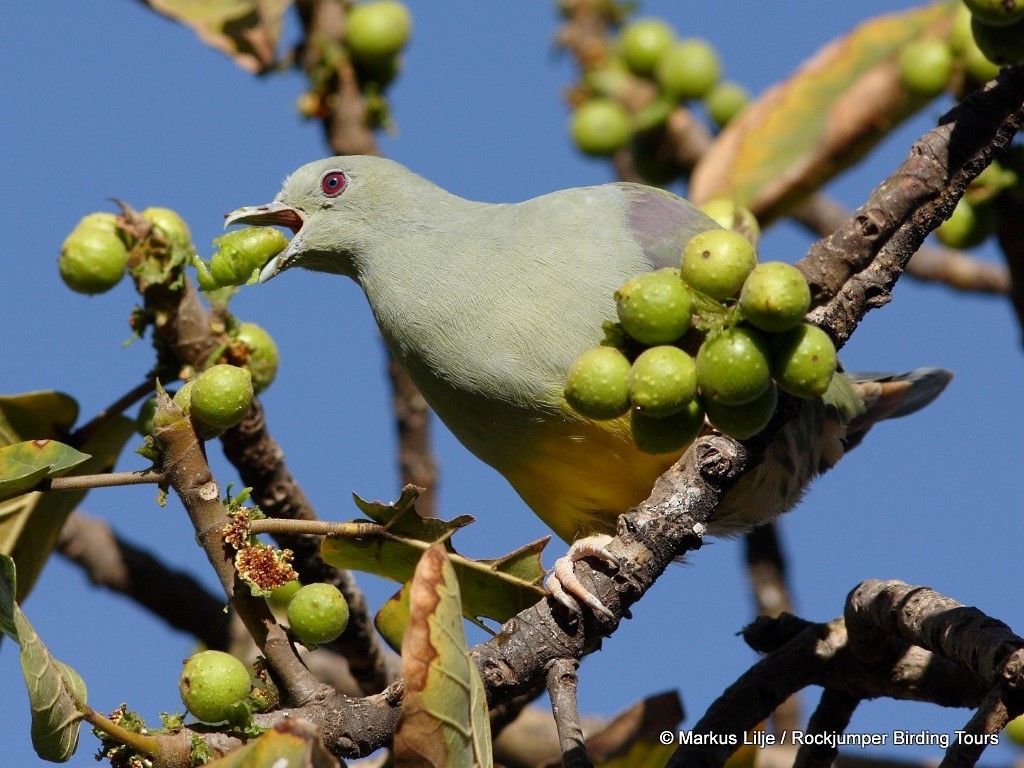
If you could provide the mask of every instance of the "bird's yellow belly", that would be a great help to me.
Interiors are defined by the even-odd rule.
[[[617,517],[647,497],[655,481],[675,460],[679,454],[649,455],[638,450],[630,437],[628,417],[600,422],[574,419],[552,424],[508,467],[498,467],[532,510],[563,540],[570,542],[583,535],[614,532]]]

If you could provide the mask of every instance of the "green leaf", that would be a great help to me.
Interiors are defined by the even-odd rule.
[[[83,708],[86,702],[87,694],[85,683],[75,670],[54,658],[38,636],[13,597],[17,589],[15,566],[11,557],[0,555],[0,629],[20,645],[20,663],[28,690],[32,714],[31,733],[34,749],[41,758],[54,762],[65,762],[73,755],[77,747]]]
[[[17,584],[16,567],[13,559],[5,555],[0,555],[0,631],[17,642],[17,630],[14,618],[16,605],[16,594]]]
[[[547,595],[540,583],[544,573],[540,555],[549,538],[538,540],[499,558],[484,560],[475,560],[458,555],[448,542],[453,533],[473,521],[471,517],[463,516],[451,521],[421,518],[415,513],[414,504],[417,493],[407,488],[395,504],[368,503],[356,497],[356,504],[373,520],[388,529],[383,537],[341,538],[325,538],[321,550],[325,562],[338,567],[368,572],[402,583],[409,581],[423,552],[435,543],[444,543],[460,583],[464,616],[470,619],[489,618],[502,623]]]
[[[31,492],[0,502],[0,553],[11,555],[19,565],[18,600],[24,600],[56,545],[57,537],[67,517],[86,495],[86,491],[68,492]],[[134,421],[125,417],[119,417],[104,424],[80,449],[91,456],[77,466],[80,473],[100,473],[111,469],[124,445],[134,432]]]
[[[37,439],[0,447],[0,500],[14,497],[33,487],[44,478],[61,476],[69,470],[87,460],[89,456],[55,440]]]
[[[274,64],[283,16],[294,0],[143,0],[152,9],[189,27],[207,44],[227,54],[241,67],[252,72],[264,72]]]
[[[402,644],[402,671],[405,687],[402,714],[393,739],[396,765],[449,766],[453,768],[488,767],[492,765],[490,730],[482,679],[469,654],[461,617],[459,584],[443,544],[437,543],[424,553],[416,569],[409,593],[410,618]]]
[[[763,225],[784,213],[821,187],[825,182],[856,162],[903,120],[923,107],[932,99],[909,93],[900,80],[898,59],[901,49],[909,42],[926,37],[946,37],[957,3],[941,2],[929,6],[877,17],[823,48],[788,80],[773,87],[731,121],[693,171],[688,194],[697,205],[716,197],[728,197],[751,209]]]
[[[0,396],[0,446],[9,445],[29,439],[65,439],[69,433],[78,416],[78,404],[70,395],[53,391],[39,391],[16,395]]]

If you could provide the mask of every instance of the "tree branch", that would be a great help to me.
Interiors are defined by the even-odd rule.
[[[553,713],[558,732],[562,764],[566,768],[594,768],[588,757],[579,715],[577,694],[578,686],[578,662],[574,659],[558,659],[550,664],[547,675],[547,685]]]
[[[914,254],[907,265],[907,274],[923,281],[940,282],[959,290],[1003,295],[1009,292],[1011,283],[1009,272],[1005,266],[982,261],[955,249],[924,245]],[[845,206],[818,193],[792,212],[792,218],[819,237],[828,237],[854,216]]]
[[[972,94],[945,115],[938,126],[914,143],[908,158],[885,182],[873,191],[851,220],[828,238],[815,244],[798,264],[811,285],[814,308],[808,318],[831,334],[838,348],[843,346],[866,313],[889,302],[894,284],[928,233],[949,216],[969,183],[1009,144],[1021,124],[1024,95],[1024,68],[1005,69],[998,79]]]

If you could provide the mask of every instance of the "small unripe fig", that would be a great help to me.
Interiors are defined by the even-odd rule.
[[[739,301],[745,319],[759,329],[771,332],[784,331],[800,323],[809,309],[811,298],[809,286],[803,275],[795,266],[782,262],[766,262],[757,265],[744,282]]]
[[[86,215],[76,224],[76,229],[82,228],[93,227],[105,230],[114,234],[118,234],[117,217],[115,214],[107,212],[95,212]]]
[[[241,285],[256,278],[261,268],[288,245],[288,238],[278,229],[271,227],[250,227],[244,229],[233,231],[214,239],[214,244],[218,249],[211,258],[210,275],[218,286]]]
[[[822,396],[828,388],[838,364],[835,347],[830,337],[819,328],[805,323],[772,338],[771,347],[772,373],[779,387],[792,395],[805,398]]]
[[[742,234],[728,230],[709,230],[693,236],[684,247],[681,268],[682,277],[692,287],[715,299],[721,300],[736,297],[744,282],[757,263],[757,256],[753,246]]]
[[[742,327],[732,327],[705,341],[698,352],[696,360],[697,377],[701,394],[706,402],[712,401],[732,405],[738,405],[749,402],[763,394],[771,380],[768,349],[762,337],[756,331]]]
[[[1004,728],[1004,732],[1010,740],[1018,747],[1024,746],[1024,714],[1009,721]]]
[[[1024,62],[1024,20],[1018,20],[1007,26],[994,26],[983,22],[975,15],[971,23],[972,32],[978,47],[988,60],[999,66],[1013,66]]]
[[[959,249],[969,249],[981,244],[995,229],[995,217],[991,208],[986,205],[973,205],[967,200],[962,198],[958,202],[949,218],[935,230],[936,237],[945,245]]]
[[[1011,25],[1024,19],[1024,1],[1020,0],[962,0],[973,17],[983,23],[994,26],[1004,26]]]
[[[690,325],[692,306],[690,292],[675,269],[664,269],[653,272],[645,273],[631,279],[615,293],[616,307],[620,323],[627,333],[641,343],[649,345],[667,344],[675,341],[682,336]]]
[[[705,403],[708,420],[716,429],[738,440],[747,439],[762,431],[769,423],[777,405],[777,387],[773,382],[763,394],[751,401],[740,405],[731,405],[709,401]]]
[[[298,590],[303,586],[298,579],[293,579],[282,586],[273,590],[267,599],[274,608],[285,610],[289,603]]]
[[[639,75],[649,75],[654,70],[661,58],[671,47],[675,38],[673,30],[665,21],[655,18],[642,18],[631,22],[623,28],[619,41],[619,54],[630,70]]]
[[[249,349],[249,356],[245,366],[251,373],[254,392],[258,394],[267,388],[273,381],[276,376],[279,364],[279,355],[277,346],[270,334],[257,324],[243,321],[238,327],[234,336],[235,340],[244,344]]]
[[[564,393],[568,403],[579,413],[592,419],[610,419],[623,415],[629,409],[629,387],[630,362],[622,352],[612,347],[601,346],[586,351],[579,356],[569,369]]]
[[[254,394],[251,374],[248,370],[231,365],[221,364],[213,366],[205,371],[191,383],[191,415],[197,421],[220,430],[226,430],[238,424],[248,412]]]
[[[140,435],[145,436],[153,434],[157,400],[155,396],[147,399],[141,406],[138,414],[136,418],[136,430]]]
[[[76,227],[63,243],[58,264],[61,277],[67,286],[77,292],[85,294],[99,294],[112,289],[122,278],[125,273],[128,255],[124,244],[116,233],[95,225]]]
[[[187,248],[191,243],[191,236],[188,226],[178,213],[171,209],[162,207],[149,207],[140,212],[141,216],[151,222],[163,235],[169,242]]]
[[[708,93],[704,98],[709,117],[719,126],[726,126],[746,105],[750,99],[749,91],[740,84],[729,81],[718,82]]]
[[[631,413],[630,422],[633,441],[642,452],[654,454],[673,453],[679,451],[696,439],[704,425],[704,410],[699,398],[694,398],[685,405],[682,410],[672,415],[661,418],[652,417],[635,410]]]
[[[721,67],[718,55],[713,47],[705,40],[698,38],[688,38],[678,42],[661,57],[656,68],[656,78],[665,93],[676,100],[698,99],[704,97],[719,80]]]
[[[630,399],[633,405],[643,414],[653,417],[665,417],[680,412],[697,394],[696,366],[692,357],[678,347],[662,345],[650,348],[641,353],[632,364],[629,380]]]
[[[744,236],[756,250],[760,236],[760,227],[756,218],[749,208],[741,205],[729,198],[716,198],[706,202],[700,206],[700,210],[715,221],[724,229],[736,232]]]
[[[185,707],[198,719],[210,723],[217,723],[229,719],[237,707],[248,695],[251,687],[249,672],[239,659],[220,651],[208,650],[193,655],[185,664],[179,682],[179,691]]]
[[[344,597],[335,585],[323,583],[314,583],[301,587],[288,602],[287,613],[288,623],[296,638],[305,644],[318,644],[332,641],[342,634],[347,625],[349,617],[349,609]]]
[[[570,131],[574,141],[580,150],[590,155],[599,156],[611,155],[627,143],[631,137],[632,129],[629,113],[618,101],[606,98],[595,98],[585,102],[576,109],[571,120]]]
[[[191,398],[194,381],[189,381],[184,383],[178,391],[173,394],[172,399],[175,405],[188,417],[191,413]]]
[[[901,79],[908,90],[923,96],[935,96],[946,89],[954,70],[954,59],[950,47],[945,41],[933,38],[927,38],[908,43],[900,53],[899,60]]]
[[[354,59],[364,64],[379,65],[384,60],[395,57],[406,45],[412,32],[412,17],[407,7],[402,3],[395,0],[376,0],[355,5],[346,16],[345,43]]]

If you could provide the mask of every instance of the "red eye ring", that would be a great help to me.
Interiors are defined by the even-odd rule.
[[[335,197],[346,189],[348,181],[346,174],[341,171],[330,171],[322,178],[321,185],[322,192],[329,197]]]

